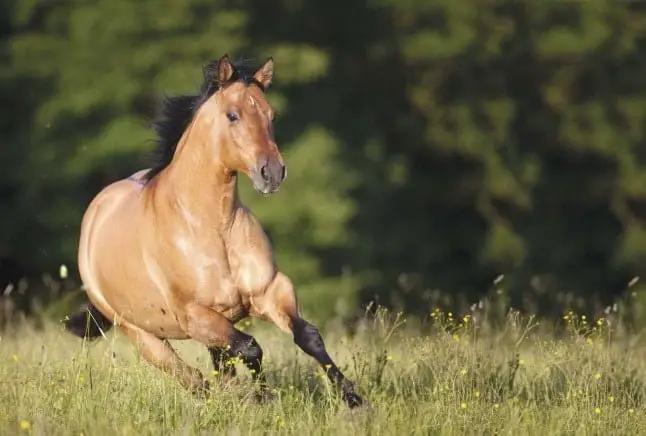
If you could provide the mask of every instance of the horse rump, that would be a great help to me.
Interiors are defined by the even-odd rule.
[[[95,339],[105,334],[112,326],[112,322],[101,313],[95,306],[89,303],[79,311],[65,318],[63,322],[66,329],[71,333],[79,337],[86,339]]]

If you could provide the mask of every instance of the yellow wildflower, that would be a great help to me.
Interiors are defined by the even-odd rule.
[[[598,380],[603,376],[599,373],[596,373],[594,377],[595,377],[596,380]]]
[[[467,407],[467,403],[463,402],[460,405],[461,409],[466,409]]]
[[[27,431],[31,429],[31,424],[29,421],[25,420],[21,420],[19,424],[20,425],[20,429],[24,431]]]
[[[601,409],[598,407],[594,409],[594,413],[597,414],[601,414]]]

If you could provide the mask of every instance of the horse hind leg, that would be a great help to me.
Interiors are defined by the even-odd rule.
[[[82,338],[92,340],[104,335],[112,326],[112,322],[106,317],[92,304],[88,303],[85,308],[69,316],[63,321],[66,329],[71,333]]]
[[[124,333],[135,343],[141,356],[147,361],[158,368],[178,378],[184,386],[195,391],[208,390],[208,383],[199,371],[185,363],[176,353],[167,341],[163,340],[148,332],[127,322],[123,322],[118,325]]]

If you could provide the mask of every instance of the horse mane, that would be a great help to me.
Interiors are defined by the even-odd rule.
[[[235,73],[227,83],[219,83],[217,79],[218,60],[210,62],[203,67],[203,81],[198,94],[190,95],[167,96],[163,99],[160,113],[151,125],[157,136],[154,159],[149,171],[143,177],[146,184],[171,163],[178,143],[187,128],[200,107],[205,102],[218,90],[225,85],[237,81],[242,81],[248,85],[253,83],[263,88],[253,77],[255,71],[249,60],[240,60],[233,63]]]

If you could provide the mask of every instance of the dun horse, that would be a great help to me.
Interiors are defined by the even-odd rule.
[[[93,338],[115,324],[135,342],[142,357],[159,368],[175,375],[189,388],[201,389],[207,386],[202,374],[182,361],[168,343],[167,339],[194,339],[206,345],[218,370],[234,372],[222,362],[238,356],[263,387],[262,351],[255,338],[233,327],[236,322],[248,316],[271,321],[282,330],[293,334],[295,344],[318,361],[350,407],[361,405],[362,399],[328,354],[317,328],[300,317],[293,285],[289,278],[277,269],[269,240],[258,221],[240,202],[237,192],[238,173],[248,175],[258,193],[275,193],[286,176],[286,169],[274,138],[272,125],[274,114],[264,95],[273,78],[273,62],[271,58],[255,72],[242,65],[233,65],[226,55],[204,68],[204,82],[199,95],[170,98],[166,101],[162,119],[155,125],[163,158],[158,165],[108,186],[93,199],[83,218],[78,257],[79,271],[90,302],[88,309],[71,316],[67,322],[68,329],[79,336]]]

